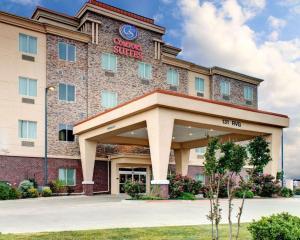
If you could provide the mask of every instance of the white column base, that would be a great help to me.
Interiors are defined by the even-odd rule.
[[[151,180],[151,184],[156,185],[168,185],[170,183],[169,180]]]
[[[83,181],[82,184],[86,184],[90,185],[94,184],[94,181]]]

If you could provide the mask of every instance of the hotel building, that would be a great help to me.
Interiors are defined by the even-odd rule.
[[[95,193],[106,193],[117,194],[122,193],[125,181],[133,179],[144,182],[149,193],[151,184],[160,186],[162,196],[166,196],[168,183],[167,174],[172,171],[204,181],[203,168],[203,155],[209,137],[218,136],[223,141],[244,142],[262,134],[270,143],[272,162],[266,167],[265,172],[276,175],[281,154],[281,131],[289,125],[289,118],[284,115],[258,110],[257,95],[259,85],[263,80],[218,67],[205,67],[177,58],[181,50],[164,42],[165,28],[155,24],[154,20],[93,0],[88,0],[74,17],[46,9],[38,6],[30,19],[0,12],[0,46],[1,50],[0,69],[2,77],[0,81],[0,180],[16,184],[25,179],[34,178],[41,185],[52,180],[59,179],[75,191],[89,195]],[[47,130],[47,157],[45,162],[45,130]],[[45,110],[47,106],[47,119],[45,119]],[[47,167],[48,177],[44,175]]]

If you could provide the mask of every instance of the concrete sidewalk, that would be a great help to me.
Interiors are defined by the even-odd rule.
[[[19,233],[32,232],[55,231],[77,230],[98,229],[130,227],[178,226],[181,225],[189,225],[208,224],[207,216],[209,209],[209,203],[207,200],[191,201],[180,201],[176,200],[166,201],[132,201],[124,200],[124,196],[118,197],[106,195],[89,197],[85,196],[79,196],[48,198],[30,199],[10,201],[0,201],[0,232],[5,233]],[[288,212],[294,215],[300,216],[300,198],[293,198],[291,199],[255,199],[247,200],[243,217],[243,222],[248,222],[273,213]],[[223,218],[222,223],[226,223],[227,204],[226,200],[221,200],[221,206],[223,209]],[[236,210],[240,200],[234,200],[234,209]],[[233,216],[237,215],[235,210]]]

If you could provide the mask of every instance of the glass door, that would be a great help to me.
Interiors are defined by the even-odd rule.
[[[125,193],[125,183],[128,181],[133,181],[140,182],[142,183],[142,187],[141,192],[144,193],[146,192],[146,168],[120,168],[119,171],[119,192],[121,193]]]

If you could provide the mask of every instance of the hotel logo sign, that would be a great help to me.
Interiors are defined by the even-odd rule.
[[[223,119],[222,122],[224,125],[230,125],[234,127],[242,127],[242,123],[240,121],[225,119]]]
[[[128,24],[125,24],[120,26],[119,31],[120,34],[125,40],[132,41],[136,39],[137,39],[138,35],[138,31],[136,27]]]

